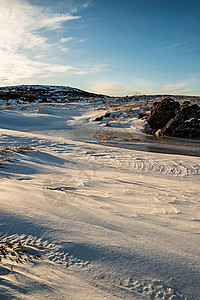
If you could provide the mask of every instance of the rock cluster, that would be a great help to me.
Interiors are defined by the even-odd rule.
[[[148,122],[145,128],[145,132],[154,134],[159,137],[160,136],[167,136],[187,138],[200,138],[200,109],[199,105],[195,104],[191,104],[187,101],[181,105],[177,102],[170,98],[166,98],[159,102],[154,103],[151,111],[146,120]]]

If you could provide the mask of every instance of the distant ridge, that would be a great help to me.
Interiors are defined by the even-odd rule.
[[[35,103],[49,103],[83,101],[87,100],[90,101],[98,101],[98,98],[102,100],[104,104],[111,102],[121,104],[129,103],[132,101],[150,101],[148,100],[158,101],[164,98],[172,98],[178,101],[190,101],[195,103],[200,104],[200,97],[196,96],[172,95],[160,94],[150,95],[146,95],[118,96],[110,96],[88,92],[80,89],[67,86],[36,85],[17,85],[15,86],[10,86],[0,87],[0,105],[9,105]]]
[[[19,103],[24,102],[26,101],[30,103],[33,102],[59,102],[65,99],[78,97],[80,98],[83,97],[101,97],[102,95],[97,94],[89,92],[79,89],[67,86],[61,86],[39,85],[18,85],[16,86],[12,86],[0,87],[0,99],[3,100],[8,100],[8,99],[12,100],[19,101]]]

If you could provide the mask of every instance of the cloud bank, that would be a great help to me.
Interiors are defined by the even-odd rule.
[[[173,84],[168,83],[164,85],[163,85],[162,89],[162,93],[167,94],[176,94],[180,95],[181,94],[186,94],[190,93],[192,89],[188,87],[189,83],[187,82],[181,82],[177,83],[173,83]]]
[[[129,95],[129,96],[133,95],[148,94],[153,94],[154,92],[153,88],[153,84],[144,80],[136,80],[130,85],[119,82],[109,81],[102,81],[94,82],[92,87],[92,91],[96,93],[104,94],[112,96],[124,96]]]

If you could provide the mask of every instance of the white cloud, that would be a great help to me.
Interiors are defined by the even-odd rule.
[[[3,59],[1,63],[0,74],[0,83],[16,83],[19,81],[18,80],[32,77],[36,74],[38,74],[38,76],[44,77],[49,76],[50,73],[61,72],[72,72],[77,69],[73,67],[69,65],[70,66],[53,65],[28,59],[26,56],[17,54],[15,55],[11,55],[7,54],[6,58],[4,55],[5,62]],[[0,52],[0,61],[1,59],[1,50]]]
[[[192,89],[188,87],[189,82],[180,82],[178,83],[174,83],[172,84],[168,83],[162,86],[161,92],[165,94],[186,94],[191,92],[192,90]]]
[[[56,73],[65,73],[72,74],[83,75],[91,73],[98,71],[102,71],[107,67],[104,65],[99,65],[90,67],[80,68],[82,69],[69,65],[60,65],[50,64],[30,59],[26,55],[18,54],[13,55],[7,52],[5,55],[0,49],[0,63],[1,61],[0,70],[0,84],[4,85],[5,84],[18,83],[21,79],[31,78],[37,75],[37,77],[44,78]]]
[[[79,39],[75,37],[64,37],[60,39],[59,42],[62,43],[68,43],[72,41],[73,41],[77,42],[82,43],[88,40],[85,38]]]
[[[76,38],[70,37],[64,37],[66,38],[61,38],[60,41],[62,43],[70,42],[71,41],[75,39]]]
[[[93,92],[103,94],[114,96],[124,96],[129,95],[148,94],[153,94],[152,84],[149,82],[142,80],[137,80],[131,85],[127,85],[120,82],[102,81],[94,82],[92,88]]]
[[[85,8],[89,7],[88,6],[92,5],[92,3],[88,1],[89,2],[83,3],[82,7]]]
[[[195,37],[185,40],[175,42],[177,43],[170,44],[162,48],[162,50],[171,51],[177,51],[184,50],[191,51],[199,49],[199,38],[196,38]]]
[[[42,76],[49,72],[66,72],[75,68],[71,66],[65,66],[51,65],[44,62],[44,58],[55,44],[49,43],[47,38],[40,33],[43,29],[43,33],[48,30],[57,30],[62,27],[63,23],[70,20],[75,20],[80,18],[80,16],[74,16],[70,14],[55,14],[48,9],[43,7],[29,4],[27,0],[0,0],[0,77],[4,82],[6,79],[8,83],[17,82],[18,79],[31,77],[37,74]],[[61,51],[67,52],[69,48],[62,47]]]
[[[88,8],[88,7],[93,5],[93,2],[92,1],[76,0],[68,0],[68,5],[70,6],[71,4],[71,11],[72,13],[76,13],[79,9],[84,8]]]
[[[46,17],[46,19],[42,20],[40,20],[40,23],[38,25],[39,29],[44,28],[42,27],[52,30],[56,30],[60,28],[61,28],[62,23],[66,21],[79,19],[81,17],[79,16],[74,16],[67,14],[56,14],[52,16],[51,14],[47,14]]]
[[[49,41],[48,36],[51,36],[49,31],[58,31],[60,33],[65,21],[75,20],[80,18],[80,16],[71,15],[73,9],[67,10],[71,12],[71,13],[53,13],[46,5],[46,7],[35,5],[31,5],[28,1],[30,0],[0,0],[0,84],[23,83],[24,80],[29,78],[32,81],[36,81],[36,78],[43,78],[54,75],[56,73],[84,75],[104,71],[109,67],[106,65],[95,65],[91,66],[87,65],[83,66],[73,66],[69,64],[61,65],[54,63],[49,63],[49,58],[52,57],[52,59],[57,58],[58,50],[60,53],[67,53],[70,49],[69,47],[65,47],[65,45],[73,40],[76,42],[82,42],[86,40],[69,36],[65,36],[59,40],[55,40]],[[66,4],[71,7],[74,2],[75,12],[79,8],[86,8],[92,3],[88,1],[78,0],[71,0]],[[53,8],[56,9],[56,3]],[[53,37],[56,36],[54,32]]]
[[[81,17],[77,16],[73,16],[68,14],[56,14],[52,13],[49,9],[45,9],[41,7],[37,6],[30,5],[27,1],[19,0],[0,0],[0,28],[1,26],[0,35],[0,48],[4,47],[3,48],[9,51],[16,51],[19,46],[24,47],[28,47],[30,48],[36,46],[45,47],[49,46],[47,39],[39,34],[39,30],[43,29],[50,30],[55,30],[61,27],[62,23],[67,21],[77,19]]]
[[[80,69],[77,68],[76,74],[82,75],[87,74],[93,73],[100,72],[108,70],[108,65],[104,64],[99,65],[98,63],[98,65],[88,66],[83,67]]]
[[[166,46],[163,48],[164,50],[175,49],[185,46],[189,44],[191,44],[192,40],[193,41],[192,39],[188,39],[188,40],[181,41],[176,43],[171,44],[167,46]]]
[[[161,94],[184,95],[190,95],[192,94],[197,96],[200,95],[196,93],[199,87],[199,82],[200,74],[197,74],[186,80],[182,82],[172,83],[167,83],[160,87],[160,88],[151,82],[146,80],[138,79],[132,80],[132,84],[125,84],[121,82],[107,81],[99,81],[93,82],[92,89],[93,92],[103,94],[114,96],[136,95],[147,94]]]
[[[59,47],[60,51],[62,51],[64,53],[68,52],[69,50],[70,52],[70,48],[64,47]]]

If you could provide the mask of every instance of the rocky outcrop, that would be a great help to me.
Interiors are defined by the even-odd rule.
[[[105,112],[107,113],[103,115],[95,118],[95,121],[100,121],[104,119],[104,118],[108,118],[112,115],[111,114],[110,112]]]
[[[163,128],[171,119],[175,117],[175,111],[180,108],[180,106],[179,102],[175,102],[173,99],[167,98],[159,102],[154,102],[153,107],[151,112],[147,118],[147,122],[150,127],[151,128],[153,133],[154,133],[159,129]]]
[[[152,110],[147,118],[147,122],[145,132],[154,134],[158,137],[163,136],[167,136],[187,138],[200,138],[200,107],[196,104],[191,104],[187,100],[182,106],[177,102],[171,99],[165,99],[159,102],[154,103]]]
[[[200,107],[197,105],[190,105],[186,104],[181,107],[177,112],[175,117],[170,120],[161,131],[161,134],[164,135],[176,137],[191,138],[200,138]]]

